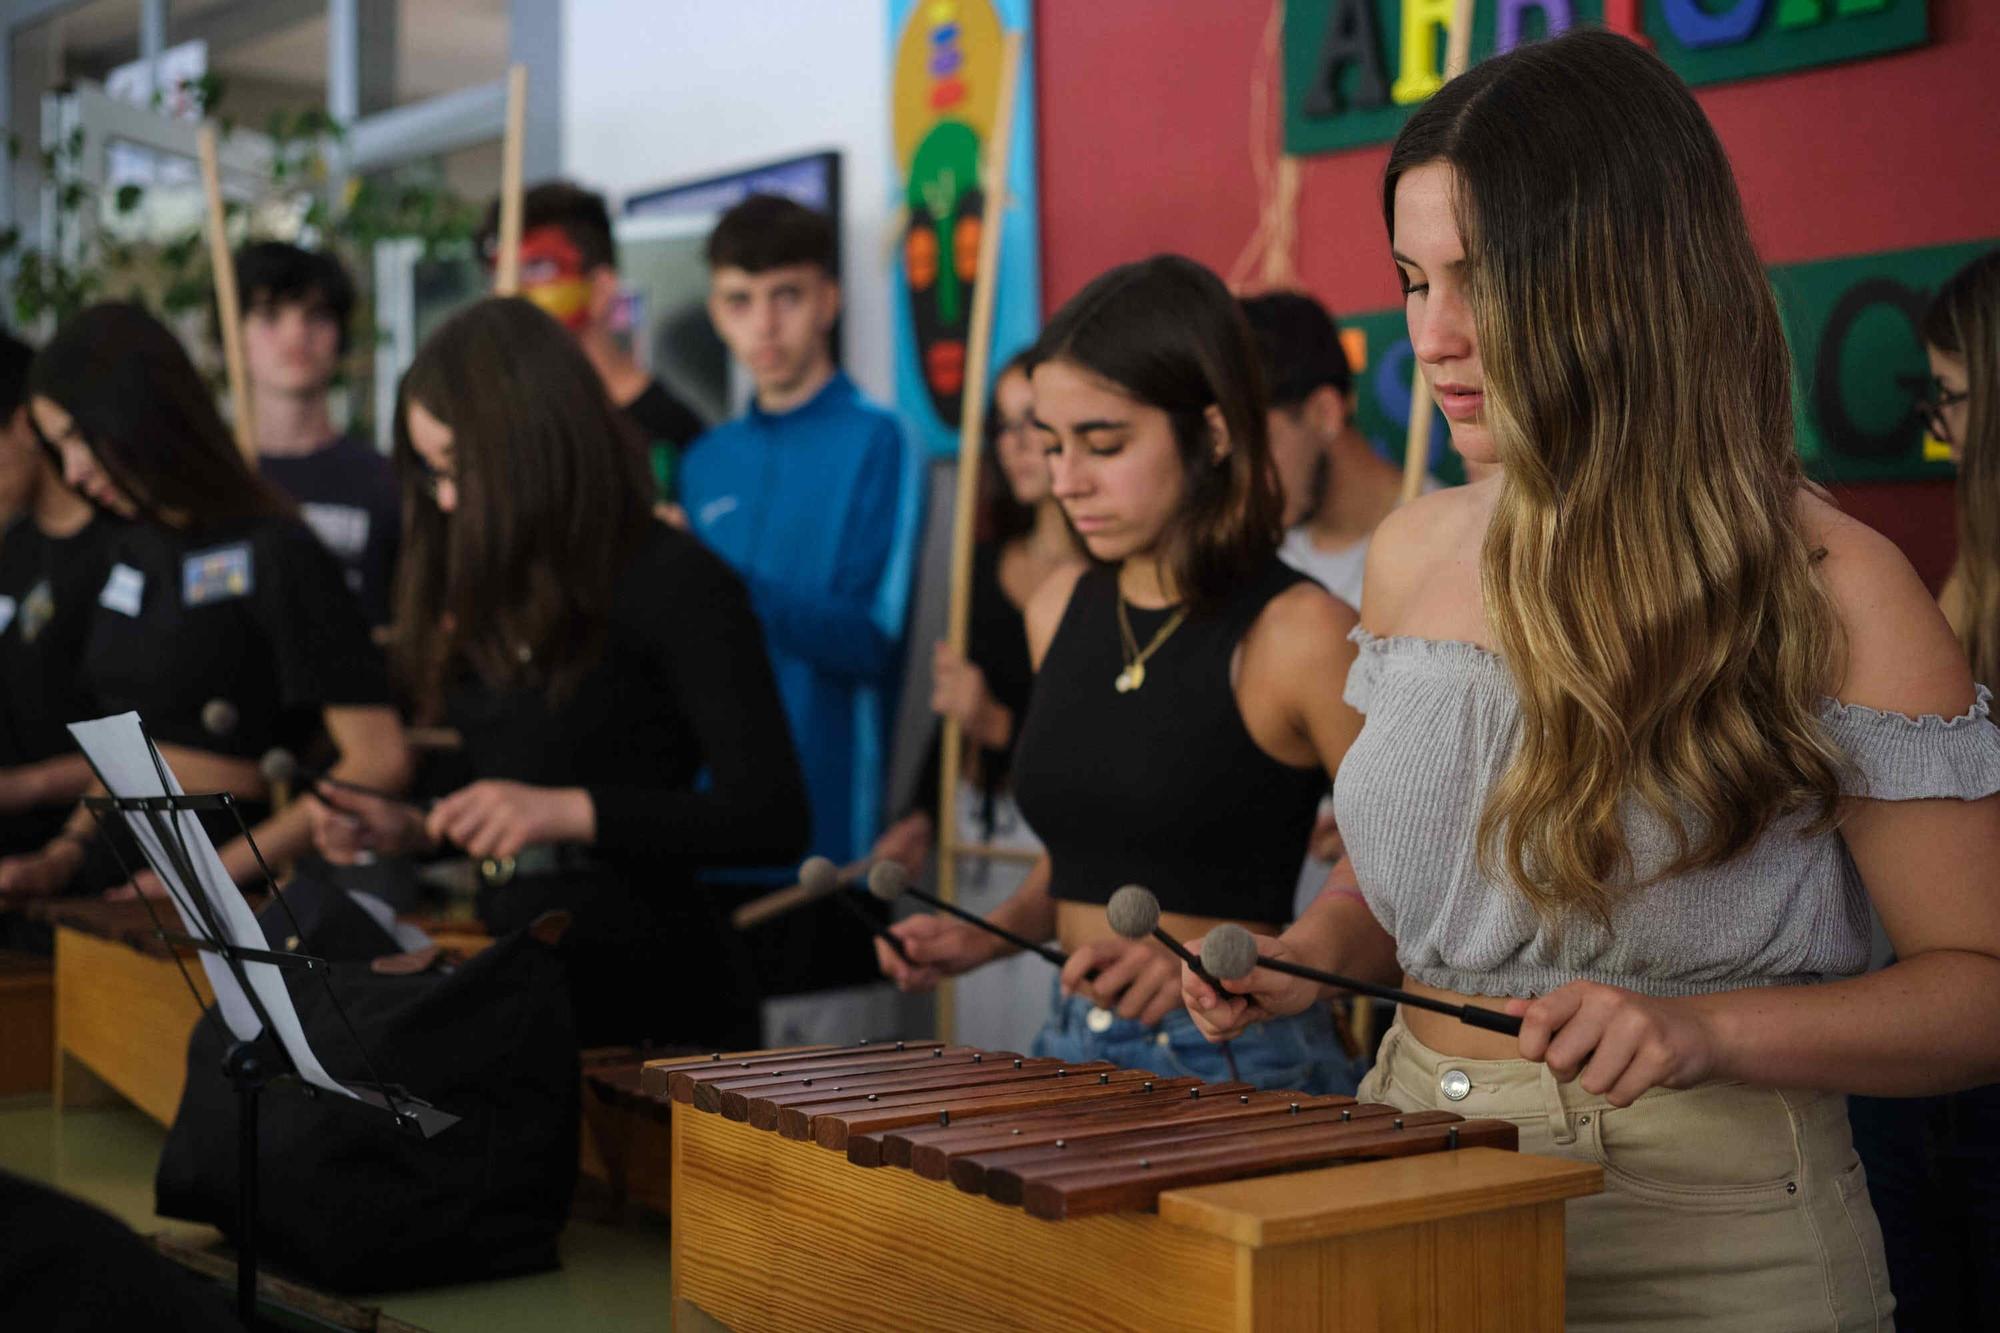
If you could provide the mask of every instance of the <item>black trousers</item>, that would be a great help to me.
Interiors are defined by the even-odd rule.
[[[651,1044],[728,1049],[755,1048],[759,1038],[758,999],[747,958],[712,898],[685,880],[666,879],[649,886],[616,869],[520,877],[502,885],[481,887],[477,904],[479,916],[496,935],[522,929],[548,910],[566,910],[574,919],[558,950],[566,964],[579,1042],[583,1046]]]

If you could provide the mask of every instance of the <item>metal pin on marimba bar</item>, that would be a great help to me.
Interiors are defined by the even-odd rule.
[[[838,1152],[855,1166],[905,1168],[1047,1220],[1152,1207],[1163,1189],[1285,1170],[1464,1147],[1514,1146],[1507,1126],[1497,1122],[1450,1123],[1448,1114],[1416,1117],[1386,1105],[1360,1105],[1343,1098],[1257,1091],[1241,1081],[1218,1086],[1091,1063],[1083,1066],[1001,1052],[979,1064],[979,1052],[913,1039],[899,1058],[868,1060],[849,1051],[794,1057],[801,1065],[782,1064],[771,1054],[751,1062],[792,1078],[740,1079],[735,1058],[726,1070],[688,1070],[675,1087],[705,1089],[697,1109],[716,1112],[732,1097],[730,1122],[747,1112],[750,1125]],[[1187,1089],[1186,1099],[1143,1095]]]

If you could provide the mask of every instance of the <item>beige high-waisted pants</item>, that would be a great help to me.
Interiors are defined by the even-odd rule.
[[[1648,1333],[1821,1333],[1890,1330],[1892,1304],[1881,1237],[1840,1094],[1713,1083],[1686,1090],[1654,1089],[1625,1109],[1554,1079],[1545,1066],[1524,1060],[1467,1060],[1442,1055],[1415,1040],[1398,1016],[1358,1094],[1364,1100],[1510,1121],[1520,1129],[1520,1151],[1596,1163],[1604,1169],[1605,1192],[1567,1204],[1567,1328],[1571,1330],[1644,1330]]]

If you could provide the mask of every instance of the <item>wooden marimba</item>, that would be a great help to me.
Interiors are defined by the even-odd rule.
[[[54,931],[54,1098],[63,1110],[128,1101],[162,1126],[172,1124],[185,1082],[189,1035],[213,993],[193,949],[180,949],[162,940],[146,903],[88,898],[47,900],[33,905],[32,914],[50,923]],[[154,905],[164,918],[172,909],[165,902]]]
[[[857,1047],[817,1047],[649,1062],[644,1089],[672,1102],[674,1317],[683,1330],[995,1328],[1547,1330],[1562,1327],[1563,1201],[1598,1190],[1601,1173],[1590,1165],[1518,1155],[1511,1124],[1320,1097],[930,1043],[903,1042]]]

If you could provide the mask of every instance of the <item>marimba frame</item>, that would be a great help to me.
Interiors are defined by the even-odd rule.
[[[1590,1165],[1478,1147],[1164,1192],[1157,1213],[1120,1213],[1049,1222],[898,1168],[854,1167],[843,1155],[675,1103],[672,1124],[674,1315],[678,1329],[795,1330],[1126,1328],[1137,1330],[1447,1330],[1451,1333],[1537,1333],[1562,1326],[1564,1200],[1598,1191],[1601,1173]]]

